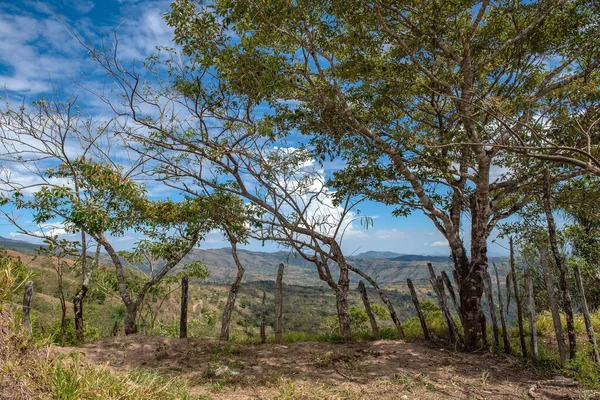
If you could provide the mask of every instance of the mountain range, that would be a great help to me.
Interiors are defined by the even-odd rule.
[[[404,254],[386,251],[369,251],[348,257],[348,262],[371,276],[381,285],[391,287],[405,284],[407,278],[411,278],[416,284],[427,282],[429,275],[427,263],[431,262],[437,274],[444,270],[450,273],[452,266],[449,256]],[[326,284],[319,279],[316,268],[313,264],[286,251],[268,252],[261,252],[245,250],[238,250],[238,256],[246,271],[243,281],[274,281],[278,264],[283,262],[286,266],[284,277],[285,283],[306,286],[320,286]],[[218,282],[230,282],[235,276],[237,271],[232,257],[230,248],[218,249],[195,249],[182,261],[185,263],[200,260],[206,264],[210,272],[209,281]],[[0,246],[21,252],[32,253],[41,246],[24,241],[0,237]],[[506,257],[490,257],[490,263],[494,262],[503,270],[501,264],[506,261]],[[351,277],[353,284],[357,284],[360,278],[355,275]],[[107,255],[104,259],[109,262]],[[336,272],[332,266],[332,273]]]

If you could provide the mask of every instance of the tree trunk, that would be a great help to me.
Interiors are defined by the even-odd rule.
[[[275,304],[275,339],[276,343],[281,344],[283,341],[282,333],[283,327],[283,306],[282,287],[282,283],[284,268],[284,263],[279,263],[276,281]]]
[[[88,273],[87,262],[87,247],[86,234],[82,230],[81,235],[82,243],[81,260],[82,282],[81,286],[75,295],[73,299],[74,322],[75,322],[76,339],[77,345],[84,345],[84,330],[83,307],[83,301],[87,293],[89,285],[91,270]]]
[[[381,339],[380,332],[378,328],[377,323],[375,316],[372,311],[366,288],[363,281],[359,281],[358,287],[365,309],[369,318],[373,336],[378,340]]]
[[[82,242],[84,243],[82,246],[82,285],[75,295],[73,302],[76,334],[77,345],[84,345],[84,327],[83,306],[83,302],[88,291],[94,269],[98,267],[101,247],[97,243],[93,265],[89,266],[87,259],[87,251],[86,236],[84,232],[82,232]]]
[[[568,286],[566,269],[561,255],[559,251],[557,238],[554,219],[552,213],[550,198],[551,197],[550,176],[549,168],[547,166],[544,172],[545,193],[544,194],[544,206],[547,220],[550,243],[555,262],[559,272],[559,285],[564,311],[566,315],[567,328],[569,343],[569,355],[570,359],[574,359],[576,355],[576,335],[574,325],[574,320],[571,295]]]
[[[559,311],[558,302],[556,301],[553,275],[549,263],[547,249],[543,246],[540,250],[540,259],[542,266],[544,275],[548,301],[553,320],[554,329],[562,367],[564,367],[566,360],[566,352],[565,343]]]
[[[464,334],[464,342],[466,350],[471,351],[477,351],[486,347],[485,328],[485,316],[482,309],[481,302],[481,298],[483,294],[483,283],[481,278],[480,271],[484,270],[485,265],[475,261],[469,262],[463,249],[456,250],[457,245],[451,247],[452,252],[458,279],[457,283],[460,299],[460,312],[462,319]],[[478,259],[485,259],[485,248],[482,249]],[[473,261],[477,258],[472,254]]]
[[[261,313],[260,322],[260,332],[261,342],[262,344],[266,343],[266,330],[265,323],[266,305],[265,307],[266,301],[266,294],[263,290]]]
[[[22,327],[28,332],[29,337],[33,336],[32,335],[32,326],[30,317],[31,305],[34,292],[33,287],[34,284],[33,281],[28,281],[25,285],[24,290],[23,303],[23,307],[22,311],[23,315]]]
[[[125,335],[135,334],[138,331],[136,322],[139,305],[136,301],[126,306],[126,314],[124,320],[124,331]]]
[[[537,329],[536,326],[536,314],[534,298],[533,285],[532,279],[530,271],[526,271],[525,276],[525,285],[527,300],[527,305],[529,314],[530,336],[531,352],[531,356],[533,361],[537,361],[538,357],[539,357],[538,352]]]
[[[352,341],[351,331],[351,327],[349,311],[349,304],[348,299],[349,285],[339,285],[339,287],[336,291],[336,297],[338,316],[339,320],[340,334],[344,342],[348,342]]]
[[[417,295],[412,282],[410,279],[407,279],[407,283],[410,291],[412,300],[414,305],[423,331],[424,337],[426,340],[430,340],[430,338],[425,318],[424,318]]]
[[[512,277],[513,286],[515,302],[516,304],[520,343],[523,357],[526,358],[527,356],[527,350],[525,337],[523,317],[522,304],[519,293],[519,288],[517,279],[516,270],[514,259],[514,246],[513,239],[511,236],[509,239],[510,252],[510,256],[509,260]]]
[[[496,352],[499,345],[499,337],[497,321],[496,314],[496,309],[493,297],[493,295],[490,275],[487,271],[483,271],[481,275],[482,275],[482,281],[484,286],[484,290],[486,297],[488,305],[488,309],[492,327],[492,333],[493,339],[492,348],[492,352]]]
[[[594,329],[591,320],[588,307],[583,283],[578,264],[575,264],[574,269],[575,278],[578,288],[579,298],[581,306],[581,310],[583,314],[589,341],[591,345],[592,349],[592,353],[594,362],[600,363],[600,356],[598,350]]]
[[[187,338],[187,317],[188,311],[187,313],[188,307],[188,277],[182,277],[181,282],[181,294],[180,317],[180,333],[179,338]]]
[[[511,346],[508,334],[507,327],[504,310],[503,300],[501,292],[501,287],[500,283],[498,270],[495,265],[495,263],[492,263],[494,269],[497,282],[498,300],[498,307],[500,314],[501,324],[503,336],[503,340],[504,352],[507,354],[511,354]]]
[[[66,313],[67,309],[64,292],[63,277],[63,266],[61,257],[59,257],[57,261],[56,271],[58,276],[58,282],[59,298],[61,309],[60,339],[60,346],[63,347],[65,346],[66,329]]]
[[[243,277],[245,270],[240,261],[237,255],[237,248],[235,240],[230,240],[232,248],[232,256],[237,268],[237,275],[230,289],[228,299],[225,306],[222,319],[222,325],[220,335],[220,340],[229,341],[231,318],[239,290],[239,286]]]

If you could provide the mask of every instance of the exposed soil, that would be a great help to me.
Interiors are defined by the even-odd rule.
[[[527,398],[550,399],[595,398],[596,394],[572,385],[572,381],[562,381],[524,364],[512,357],[487,354],[468,354],[433,348],[421,344],[382,340],[377,342],[342,344],[307,342],[282,345],[269,344],[261,345],[228,344],[214,340],[200,339],[180,339],[135,335],[102,339],[81,349],[71,349],[83,352],[88,362],[105,365],[114,370],[137,368],[155,371],[168,375],[185,376],[191,383],[193,392],[211,399],[311,399],[315,398],[346,399],[503,399]]]

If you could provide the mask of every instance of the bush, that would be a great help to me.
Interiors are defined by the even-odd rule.
[[[5,250],[0,250],[0,308],[5,301],[10,301],[13,293],[28,281],[33,275],[27,268],[25,264],[19,259],[8,255]]]
[[[421,307],[429,332],[441,337],[448,335],[448,329],[442,312],[434,303],[429,300],[427,300],[421,303]],[[403,326],[404,332],[407,340],[411,340],[424,337],[421,325],[418,317],[413,317],[406,322]]]
[[[77,345],[76,336],[75,321],[71,318],[66,319],[65,340],[65,346],[73,346]],[[61,323],[60,319],[54,322],[50,328],[50,339],[52,343],[56,344],[60,344],[61,336]],[[87,323],[84,322],[84,338],[85,342],[97,340],[100,336],[98,329],[94,327],[90,327]]]

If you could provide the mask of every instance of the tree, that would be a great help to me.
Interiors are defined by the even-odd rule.
[[[144,159],[151,160],[144,168],[150,176],[192,198],[216,191],[243,198],[248,202],[247,209],[253,230],[248,236],[263,241],[274,241],[292,249],[295,253],[314,264],[320,277],[336,293],[341,334],[347,340],[351,340],[350,321],[348,313],[349,272],[353,271],[374,285],[392,315],[401,337],[402,328],[390,301],[372,278],[350,264],[341,250],[341,244],[344,234],[358,218],[370,225],[369,218],[359,218],[357,207],[364,199],[362,195],[335,193],[325,183],[326,179],[312,153],[305,148],[288,145],[284,133],[276,132],[272,120],[259,118],[257,105],[223,85],[211,75],[211,67],[180,56],[169,49],[147,61],[151,76],[160,76],[160,71],[168,70],[168,78],[143,82],[142,75],[123,68],[116,56],[118,41],[113,48],[88,49],[98,63],[113,79],[125,100],[121,107],[107,98],[101,98],[129,122],[120,128]]]
[[[363,193],[378,201],[398,206],[397,215],[421,209],[448,241],[457,273],[467,349],[474,350],[483,346],[481,297],[483,292],[480,273],[487,265],[487,240],[497,223],[519,209],[528,200],[519,190],[537,180],[542,166],[534,160],[518,159],[493,144],[511,136],[507,128],[485,105],[494,104],[520,123],[534,122],[550,96],[564,87],[582,80],[597,64],[596,56],[588,63],[576,64],[594,49],[595,22],[585,26],[597,14],[592,2],[548,0],[511,2],[486,1],[456,3],[452,2],[336,1],[267,2],[255,0],[219,1],[204,5],[188,0],[175,1],[166,19],[175,29],[175,39],[198,64],[209,65],[222,86],[230,87],[253,104],[264,104],[271,109],[264,117],[279,132],[295,129],[311,137],[317,156],[324,157],[342,155],[347,165],[335,178],[337,187],[350,193]],[[466,248],[462,235],[464,218],[470,218],[470,252]],[[496,168],[508,168],[516,162],[524,164],[499,178],[493,177]],[[569,79],[562,79],[567,66],[577,69]],[[566,60],[555,67],[546,62],[552,57]]]
[[[79,203],[86,202],[74,161],[80,158],[92,158],[109,163],[113,162],[112,153],[113,143],[117,142],[111,133],[112,120],[104,121],[95,119],[83,112],[77,104],[77,99],[61,99],[57,92],[54,97],[41,98],[29,106],[23,105],[14,109],[8,102],[0,114],[0,144],[2,151],[0,158],[2,165],[0,179],[2,190],[3,204],[15,193],[24,194],[34,192],[43,187],[50,187],[63,184],[46,174],[46,168],[53,168],[60,164],[70,170],[73,186],[72,202]],[[89,240],[85,231],[76,231],[80,236],[80,240],[72,243],[80,248],[81,254],[80,262],[81,284],[73,299],[77,343],[82,345],[84,338],[83,303],[89,288],[96,264],[89,262],[88,252]],[[3,216],[23,234],[44,239],[56,229],[63,229],[52,223],[41,226],[36,224],[28,226],[8,209],[2,208]],[[135,171],[135,165],[129,171]]]

